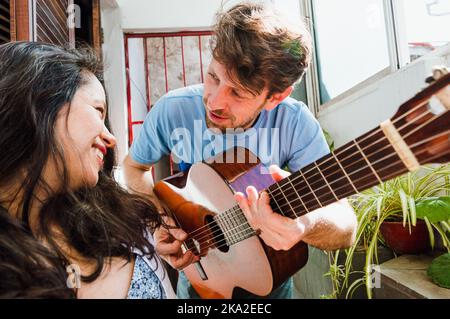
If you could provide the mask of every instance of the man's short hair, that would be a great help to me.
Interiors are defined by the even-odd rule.
[[[215,60],[224,65],[231,81],[240,88],[254,95],[260,94],[266,86],[269,90],[269,96],[275,93],[283,92],[287,88],[302,78],[309,64],[311,55],[311,36],[304,23],[301,19],[293,23],[275,11],[272,7],[257,3],[246,2],[235,6],[225,12],[218,12],[212,40],[212,53]]]

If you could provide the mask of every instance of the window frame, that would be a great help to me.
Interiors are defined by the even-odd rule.
[[[403,6],[405,5],[405,0],[383,0],[383,4],[387,35],[389,60],[389,66],[383,69],[361,82],[353,86],[325,103],[321,104],[320,97],[318,63],[314,30],[313,0],[300,0],[300,5],[301,15],[305,17],[312,34],[313,53],[309,70],[305,77],[307,92],[308,105],[311,111],[317,116],[329,110],[335,104],[337,104],[343,100],[356,95],[377,81],[395,72],[410,62],[409,50],[407,40]]]

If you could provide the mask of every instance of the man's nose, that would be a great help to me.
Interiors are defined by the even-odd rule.
[[[208,99],[208,108],[211,110],[217,110],[224,109],[226,108],[228,96],[226,88],[222,87],[218,87],[210,96]]]

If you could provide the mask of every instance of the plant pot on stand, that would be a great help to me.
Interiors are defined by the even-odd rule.
[[[390,248],[397,254],[420,254],[428,252],[430,249],[430,240],[429,233],[425,221],[418,220],[416,226],[411,226],[411,233],[408,225],[403,226],[403,222],[385,221],[380,225],[380,231],[385,241],[386,245]]]

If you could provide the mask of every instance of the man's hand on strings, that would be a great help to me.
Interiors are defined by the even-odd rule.
[[[187,233],[180,228],[169,228],[162,226],[154,231],[155,248],[156,252],[168,263],[174,268],[180,270],[199,260],[199,257],[195,255],[190,251],[183,253],[181,246],[187,237]],[[173,219],[169,217],[164,217],[165,223],[170,226],[175,226],[175,223]]]
[[[246,188],[247,198],[243,193],[237,192],[235,198],[246,217],[251,227],[258,232],[260,236],[266,244],[277,250],[288,250],[301,240],[304,236],[306,225],[302,223],[300,219],[293,219],[273,212],[269,204],[269,195],[265,192],[258,193],[254,186],[250,186]],[[290,173],[280,169],[277,165],[272,165],[269,169],[273,179],[277,182],[290,175]]]

